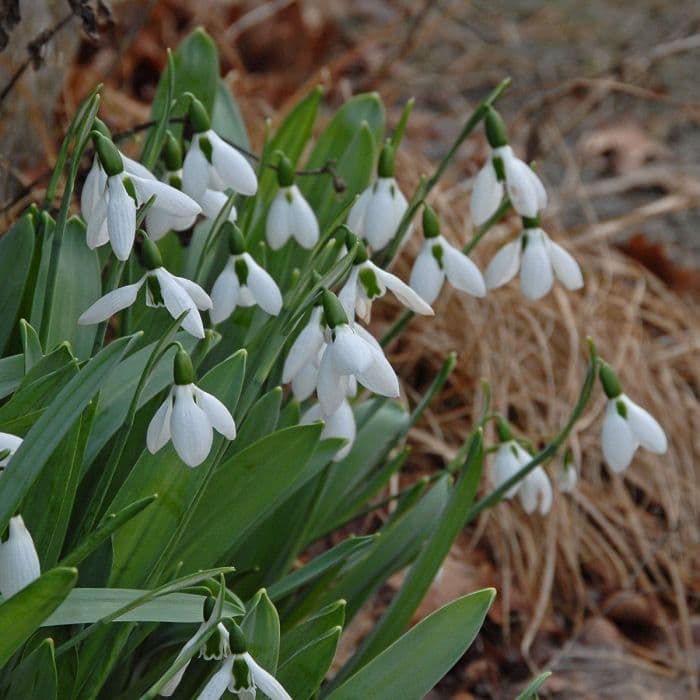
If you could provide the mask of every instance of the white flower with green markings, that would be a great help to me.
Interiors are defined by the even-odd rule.
[[[8,539],[4,542],[0,542],[0,593],[5,601],[27,586],[39,577],[41,573],[39,560],[33,540],[20,514],[10,518]]]
[[[150,307],[159,307],[164,306],[174,319],[187,312],[181,323],[182,328],[195,337],[200,339],[204,338],[204,329],[200,311],[212,309],[212,300],[200,286],[190,280],[173,275],[162,266],[162,259],[156,244],[148,238],[144,236],[142,249],[145,265],[149,271],[136,283],[124,286],[107,293],[86,310],[78,319],[79,325],[89,325],[99,323],[106,320],[118,312],[134,304],[142,286],[146,285],[146,304]]]
[[[194,373],[190,357],[184,350],[179,349],[174,360],[174,383],[164,401],[154,415],[148,427],[146,441],[149,451],[155,455],[171,439],[178,456],[190,467],[195,467],[202,463],[208,456],[213,443],[213,429],[229,440],[235,440],[237,427],[228,409],[219,399],[197,387],[194,382]]]
[[[410,285],[424,301],[431,305],[437,298],[446,278],[454,288],[477,297],[485,297],[486,289],[483,277],[479,269],[469,257],[451,245],[441,234],[437,217],[431,207],[425,206],[423,217],[423,226],[425,238],[423,247],[414,264],[409,281]]]

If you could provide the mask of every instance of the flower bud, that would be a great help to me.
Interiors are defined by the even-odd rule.
[[[324,288],[322,298],[324,313],[327,326],[332,329],[339,325],[348,323],[347,316],[337,296],[328,290]]]
[[[123,161],[118,150],[112,141],[104,136],[98,131],[92,131],[92,137],[98,157],[103,168],[108,176],[118,175],[124,171]]]
[[[489,143],[492,148],[498,148],[508,145],[507,129],[503,120],[499,113],[490,105],[487,109],[485,120],[486,135]]]
[[[621,395],[622,393],[622,388],[617,374],[609,364],[601,360],[599,375],[602,386],[607,397],[613,399]]]
[[[437,238],[440,234],[440,226],[439,221],[435,212],[431,206],[425,203],[423,214],[423,229],[425,238]]]
[[[174,380],[176,385],[186,385],[194,383],[194,371],[190,356],[185,350],[180,348],[175,355],[173,366]]]
[[[293,185],[295,177],[294,170],[290,160],[282,153],[280,151],[277,169],[277,179],[280,187],[289,187]]]
[[[193,130],[196,134],[209,131],[211,127],[211,121],[208,113],[202,102],[192,95],[189,110],[189,119]]]
[[[388,140],[384,145],[380,154],[377,171],[379,178],[389,178],[394,176],[394,150],[391,146]]]

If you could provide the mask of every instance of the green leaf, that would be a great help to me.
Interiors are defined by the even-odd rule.
[[[73,568],[60,567],[50,570],[6,601],[0,603],[0,629],[4,632],[0,636],[0,669],[4,666],[10,658],[67,596],[77,580],[77,571]]]
[[[93,588],[75,588],[58,608],[43,622],[42,627],[50,626],[94,623],[104,618],[110,618],[121,609],[132,605],[151,592],[137,589]],[[203,619],[203,607],[206,596],[187,593],[174,592],[154,598],[115,618],[115,622],[150,622],[201,623]],[[243,614],[243,610],[229,601],[225,601],[224,608],[226,616],[237,616]]]
[[[42,359],[44,355],[39,337],[35,329],[24,319],[20,319],[20,331],[22,346],[24,351],[25,373],[30,371],[30,369]]]
[[[2,311],[0,318],[0,355],[4,349],[12,333],[22,301],[32,261],[35,234],[33,214],[29,213],[21,217],[0,239],[0,278],[3,282],[0,286],[0,307]]]
[[[0,359],[0,399],[4,398],[15,391],[20,384],[24,373],[24,355],[20,354]]]
[[[241,426],[236,440],[232,448],[232,452],[239,452],[260,439],[274,431],[279,418],[282,396],[282,389],[278,386],[261,397],[251,408]]]
[[[241,112],[224,81],[218,78],[211,118],[213,130],[221,137],[244,149],[249,149],[249,140]]]
[[[0,490],[0,531],[4,528],[55,449],[88,404],[99,390],[109,374],[126,353],[134,337],[126,337],[115,341],[95,357],[61,389],[31,429],[3,473],[2,490]]]
[[[537,697],[537,692],[547,679],[552,675],[552,671],[545,671],[540,674],[518,695],[516,700],[532,700]]]
[[[327,700],[352,700],[363,697],[370,697],[374,700],[393,700],[398,697],[404,700],[421,700],[425,695],[456,663],[476,637],[495,595],[495,589],[485,589],[458,599],[444,606],[426,618],[327,696]]]
[[[57,670],[54,655],[54,644],[52,638],[46,638],[29,654],[21,662],[12,672],[10,688],[6,698],[40,698],[44,700],[49,700],[57,698],[58,688]]]
[[[265,590],[261,588],[247,607],[247,611],[241,623],[241,627],[246,637],[249,652],[262,667],[274,674],[277,668],[280,642],[280,623],[277,611]]]
[[[280,669],[301,649],[307,644],[318,639],[335,627],[343,627],[345,620],[345,613],[346,603],[342,600],[338,600],[317,611],[305,621],[283,633],[280,641],[279,662]]]

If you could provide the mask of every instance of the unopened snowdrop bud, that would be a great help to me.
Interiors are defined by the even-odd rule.
[[[667,449],[667,438],[661,426],[653,416],[635,403],[623,392],[617,375],[609,365],[603,362],[600,369],[601,383],[608,399],[602,429],[602,448],[605,459],[614,472],[620,473],[629,466],[636,450],[640,446],[656,454],[664,454]]]
[[[523,216],[533,217],[546,206],[547,200],[546,192],[539,178],[527,164],[515,157],[508,142],[505,125],[501,117],[493,108],[489,107],[485,118],[487,139],[493,150],[491,155],[475,179],[471,202],[471,216],[476,226],[481,226],[495,214],[502,201],[506,189],[515,210]]]
[[[565,493],[569,493],[573,492],[576,486],[578,478],[577,470],[573,460],[571,450],[567,449],[561,462],[557,474],[557,486],[560,492]]]
[[[352,234],[348,234],[346,246],[350,249],[357,244],[354,264],[345,284],[339,293],[338,297],[348,317],[353,320],[356,313],[365,322],[370,322],[372,302],[385,294],[388,288],[403,305],[416,313],[427,315],[433,315],[433,310],[414,290],[403,282],[396,276],[381,269],[369,259],[366,247]]]
[[[392,147],[387,143],[383,148],[379,159],[377,180],[366,189],[352,207],[349,213],[347,222],[349,227],[366,241],[375,251],[383,248],[390,243],[397,231],[408,204],[394,177],[394,155]]]
[[[455,248],[441,235],[438,219],[433,209],[426,204],[424,211],[423,220],[425,240],[421,251],[414,264],[409,281],[410,285],[427,304],[432,304],[437,298],[446,277],[453,287],[477,297],[483,297],[487,293],[484,280],[479,269],[468,256]]]
[[[174,383],[164,401],[154,415],[148,427],[146,441],[149,451],[155,455],[170,439],[181,460],[191,467],[195,467],[202,463],[208,456],[213,443],[213,429],[229,440],[236,439],[236,429],[234,421],[228,409],[218,398],[198,388],[194,382],[194,372],[189,355],[181,347],[175,355],[173,367]]]
[[[9,524],[9,536],[5,542],[0,542],[0,593],[5,601],[30,584],[40,576],[40,564],[33,540],[21,516],[11,517]]]
[[[22,438],[8,433],[0,432],[0,470],[7,466],[11,458],[23,442]]]
[[[229,317],[237,307],[248,307],[257,305],[270,315],[278,315],[281,310],[283,301],[281,293],[275,281],[252,257],[246,250],[245,240],[239,228],[231,222],[226,222],[222,228],[229,241],[230,256],[224,268],[216,280],[212,289],[213,307],[210,314],[213,323],[220,323]]]
[[[344,399],[336,411],[331,416],[326,416],[318,403],[309,408],[301,417],[300,424],[305,425],[324,420],[324,427],[320,435],[321,439],[334,438],[341,438],[346,440],[346,444],[337,451],[333,458],[335,462],[342,461],[349,453],[356,438],[356,425],[353,411],[348,401]]]
[[[220,137],[212,130],[209,115],[200,101],[192,96],[190,104],[189,118],[194,133],[183,166],[183,190],[197,200],[209,189],[216,190],[224,190],[230,188],[243,195],[254,195],[257,190],[257,179],[254,171],[244,156]]]
[[[549,237],[540,227],[539,217],[529,218],[523,217],[523,230],[518,238],[502,247],[487,266],[484,276],[488,289],[494,289],[504,285],[514,278],[520,270],[520,285],[522,293],[529,299],[537,300],[546,295],[552,288],[555,277],[568,289],[572,291],[580,289],[584,283],[580,267],[574,258],[561,246],[553,241]]]
[[[295,239],[304,249],[312,249],[319,240],[319,226],[314,212],[294,182],[294,172],[291,162],[284,154],[280,154],[277,169],[277,176],[279,189],[272,202],[266,220],[266,238],[268,243],[273,250],[278,250],[291,238]]]

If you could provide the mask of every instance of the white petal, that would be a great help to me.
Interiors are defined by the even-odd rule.
[[[98,158],[95,156],[92,165],[84,182],[81,194],[81,211],[83,218],[87,221],[90,217],[94,207],[100,198],[104,196],[105,187],[107,178],[105,172],[100,166]]]
[[[330,345],[325,348],[321,361],[318,375],[317,392],[320,404],[325,415],[330,415],[338,409],[346,395],[348,380],[346,375],[341,375],[337,373],[333,365],[332,350],[332,346]]]
[[[501,444],[499,447],[494,460],[493,481],[496,488],[500,487],[517,473],[529,460],[522,457],[518,445],[513,441],[508,441]],[[518,482],[504,493],[504,498],[511,498],[517,493],[521,486],[522,482]]]
[[[356,235],[365,238],[364,222],[368,203],[372,197],[372,184],[362,192],[358,199],[353,205],[348,215],[347,225]]]
[[[33,540],[23,521],[22,517],[18,515],[11,518],[9,524],[9,536],[7,541],[0,544],[0,593],[5,601],[31,583],[40,576],[40,564]]]
[[[556,276],[566,288],[573,291],[582,288],[584,283],[580,267],[574,258],[563,248],[552,240],[549,241],[550,246],[549,250],[552,266]]]
[[[318,241],[319,237],[319,225],[316,217],[311,207],[301,193],[295,184],[290,189],[292,200],[290,207],[290,216],[291,220],[290,233],[304,249],[312,249]]]
[[[544,189],[539,179],[532,169],[525,163],[511,154],[510,157],[503,157],[506,177],[506,187],[514,209],[522,216],[535,217],[540,209],[546,205],[546,193],[543,200]]]
[[[630,400],[624,393],[621,398],[624,402],[627,409],[627,421],[634,435],[642,447],[658,454],[662,454],[666,452],[667,448],[667,438],[661,426],[655,418],[647,411]]]
[[[248,274],[246,285],[250,290],[257,304],[265,311],[269,314],[275,316],[279,314],[281,310],[283,301],[279,288],[273,278],[259,265],[255,261],[247,252],[242,255],[248,267]]]
[[[358,278],[361,266],[357,265],[353,265],[346,281],[338,294],[338,298],[349,320],[354,320],[358,295]]]
[[[144,203],[153,196],[156,196],[152,207],[161,210],[178,217],[195,217],[201,212],[201,208],[197,202],[185,193],[160,181],[131,176],[131,180],[134,185],[139,201]]]
[[[112,248],[117,258],[123,261],[127,260],[133,246],[136,227],[136,204],[125,188],[120,175],[108,177],[109,200],[107,210],[107,227]]]
[[[195,396],[197,404],[204,412],[210,420],[212,427],[229,440],[234,440],[236,436],[236,427],[232,416],[224,404],[216,397],[198,388],[195,388]]]
[[[88,325],[102,322],[106,320],[116,313],[132,305],[136,300],[140,288],[143,284],[145,280],[145,275],[139,282],[119,288],[108,293],[99,299],[84,312],[78,319],[78,324],[83,325]]]
[[[2,459],[0,459],[0,467],[6,467],[12,456],[23,442],[22,438],[8,433],[0,432],[0,451],[9,450],[9,455]]]
[[[540,299],[550,291],[554,281],[552,266],[545,241],[541,232],[537,229],[526,229],[527,243],[522,254],[520,280],[522,293],[527,297],[534,300]]]
[[[190,659],[171,678],[160,690],[158,694],[163,697],[169,697],[173,695],[180,683],[190,663],[191,659]],[[174,663],[178,661],[179,658],[184,651],[184,648],[176,658]]]
[[[305,365],[297,372],[292,381],[292,391],[295,398],[299,401],[303,401],[310,397],[317,387],[319,375],[319,368],[310,363]]]
[[[213,438],[212,425],[207,415],[194,401],[194,385],[175,386],[174,406],[172,410],[171,423],[171,439],[176,450],[181,459],[190,467],[198,466],[206,459],[211,449]]]
[[[304,365],[311,362],[316,357],[324,342],[323,332],[320,327],[320,319],[322,310],[320,306],[314,308],[307,324],[301,331],[290,348],[283,367],[282,382],[287,384],[297,375]]]
[[[470,208],[471,217],[475,226],[480,226],[486,222],[496,211],[503,200],[504,190],[503,184],[497,180],[496,172],[490,159],[479,172],[475,179],[472,194]]]
[[[152,240],[157,241],[164,237],[169,231],[181,231],[190,228],[196,219],[196,215],[188,217],[179,217],[171,214],[164,210],[153,207],[150,207],[146,215],[146,228]]]
[[[453,287],[477,297],[484,297],[486,294],[486,289],[483,277],[479,269],[471,259],[445,242],[443,245],[443,262],[447,279]]]
[[[603,423],[602,436],[601,440],[603,453],[608,465],[616,472],[622,472],[628,467],[639,444],[638,440],[632,431],[629,423],[618,412],[615,399],[610,399],[607,404]]]
[[[393,397],[398,397],[400,393],[398,379],[395,372],[386,358],[382,349],[376,342],[368,342],[365,337],[368,333],[366,331],[361,335],[371,353],[371,362],[366,369],[355,373],[357,380],[369,390],[384,396]],[[359,330],[359,325],[355,327]]]
[[[233,258],[230,258],[225,267],[215,281],[212,289],[211,296],[213,306],[210,315],[212,322],[216,324],[222,322],[230,316],[237,305],[240,288],[239,281],[234,268]]]
[[[172,387],[166,398],[156,412],[150,422],[147,431],[146,442],[148,450],[153,454],[159,451],[170,439],[170,420],[172,411],[174,387]]]
[[[196,338],[204,338],[204,331],[201,317],[195,303],[189,295],[173,276],[162,267],[154,271],[159,284],[165,307],[173,318],[178,318],[185,310],[189,311],[181,322],[181,327]]]
[[[198,137],[194,137],[183,162],[183,172],[182,181],[183,191],[198,201],[207,189],[209,178],[210,165],[198,144]]]
[[[267,215],[266,222],[266,239],[268,243],[273,250],[278,250],[288,241],[291,235],[290,206],[284,195],[284,191],[280,190],[274,198]]]
[[[386,246],[391,240],[396,232],[399,222],[396,218],[393,199],[398,186],[393,178],[379,178],[374,185],[371,198],[367,202],[364,220],[364,236],[373,249],[378,250]]]
[[[312,405],[301,417],[299,421],[300,425],[309,425],[315,422],[320,421],[325,421],[325,417],[321,408],[320,404],[317,402]]]
[[[562,493],[570,493],[574,491],[578,480],[578,475],[575,467],[571,463],[567,466],[561,464],[557,474],[557,486]]]
[[[211,678],[198,696],[196,700],[219,700],[224,694],[228,686],[232,679],[232,669],[234,660],[234,656],[228,656],[223,661],[221,666]]]
[[[520,266],[520,258],[522,242],[519,236],[517,239],[503,246],[496,254],[487,267],[484,276],[487,289],[493,289],[502,286],[514,278],[518,271]]]
[[[156,180],[155,176],[144,166],[140,163],[132,159],[120,152],[123,166],[127,173],[138,177],[150,180]]]
[[[423,300],[415,291],[396,276],[379,268],[372,263],[370,263],[376,275],[384,286],[391,291],[404,306],[418,314],[429,315],[434,315],[434,311],[428,303]]]
[[[89,248],[94,249],[109,242],[109,238],[107,217],[109,197],[108,192],[105,191],[102,197],[97,200],[89,216],[86,220],[87,227],[86,234],[86,241]]]
[[[537,466],[523,480],[519,495],[523,509],[529,514],[534,512],[539,507],[540,514],[544,515],[550,511],[553,498],[553,494],[551,484],[547,475],[541,466]]]
[[[440,267],[432,252],[432,246],[440,244],[435,244],[430,240],[426,240],[421,251],[414,264],[409,281],[410,285],[426,303],[431,304],[436,300],[444,281],[444,272]]]
[[[372,348],[345,323],[334,328],[334,339],[326,353],[331,355],[334,371],[343,375],[357,374],[368,368],[372,361]]]
[[[281,684],[268,672],[255,662],[247,651],[243,656],[251,672],[254,683],[270,700],[292,700],[291,696],[287,693]]]
[[[228,187],[243,195],[255,195],[258,185],[256,176],[254,171],[244,156],[233,147],[221,139],[215,132],[210,130],[206,135],[212,146],[212,163],[218,175]]]
[[[201,207],[203,215],[207,218],[212,219],[216,218],[228,200],[228,196],[223,192],[210,189],[206,189],[202,195],[197,200]],[[229,215],[228,220],[235,223],[237,219],[237,212],[235,207],[232,207]]]
[[[322,438],[342,438],[347,441],[345,445],[339,449],[333,458],[333,461],[339,461],[345,458],[352,448],[356,435],[356,425],[353,412],[351,407],[347,400],[344,400],[336,411],[325,419],[325,425],[321,435]]]
[[[212,308],[212,301],[208,294],[203,290],[201,286],[186,278],[172,275],[172,277],[186,292],[191,298],[199,310],[207,310]]]

